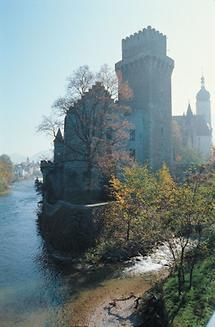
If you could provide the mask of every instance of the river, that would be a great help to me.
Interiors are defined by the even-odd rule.
[[[61,263],[61,262],[54,260],[48,252],[44,243],[38,231],[37,224],[37,204],[39,197],[35,192],[32,179],[12,184],[11,192],[6,195],[0,196],[0,327],[47,327],[68,326],[69,317],[69,313],[65,312],[64,305],[73,296],[75,287],[74,280],[70,276],[71,269]]]
[[[157,262],[158,258],[153,261],[151,257],[143,260],[139,258],[134,267],[139,272],[149,272],[149,279],[144,276],[120,279],[116,278],[122,270],[121,266],[109,265],[96,268],[92,266],[84,270],[82,266],[73,266],[70,260],[63,260],[59,253],[53,255],[53,249],[49,249],[40,234],[37,225],[37,205],[40,198],[34,190],[34,182],[30,180],[14,183],[9,193],[0,197],[0,323],[0,327],[68,327],[85,324],[87,313],[105,299],[107,303],[115,296],[128,295],[132,291],[141,292],[149,288],[154,277],[150,274],[151,270],[159,271],[161,268]],[[159,263],[162,256],[159,252]]]

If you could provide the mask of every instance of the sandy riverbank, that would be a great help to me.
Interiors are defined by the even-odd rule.
[[[149,289],[150,289],[155,282],[164,278],[167,274],[167,270],[164,269],[160,271],[153,272],[139,276],[127,277],[109,280],[102,283],[97,287],[95,289],[82,292],[72,303],[68,303],[66,310],[70,310],[71,314],[70,327],[78,326],[101,327],[105,326],[108,327],[115,327],[124,325],[127,326],[135,326],[135,308],[134,297],[126,301],[118,301],[116,307],[111,308],[109,304],[111,302],[115,299],[128,297],[133,293],[136,297],[141,296]]]

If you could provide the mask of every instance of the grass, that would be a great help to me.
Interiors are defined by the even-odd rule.
[[[180,300],[177,293],[177,279],[174,275],[168,278],[164,285],[164,298],[165,306],[167,310],[169,318],[173,318],[173,327],[188,327],[206,326],[206,325],[212,314],[215,309],[215,254],[213,249],[213,253],[212,250],[207,257],[203,258],[201,262],[198,263],[194,271],[193,286],[190,290],[186,293],[184,299],[179,306]]]

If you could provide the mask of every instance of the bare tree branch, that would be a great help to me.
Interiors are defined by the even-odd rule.
[[[44,133],[49,136],[50,136],[54,139],[56,136],[57,131],[58,129],[63,127],[63,123],[62,120],[57,119],[56,117],[52,115],[48,116],[43,115],[41,123],[37,126],[36,131],[38,133]]]

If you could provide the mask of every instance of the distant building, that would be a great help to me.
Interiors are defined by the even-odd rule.
[[[205,160],[211,159],[212,141],[211,113],[210,93],[205,89],[205,81],[203,76],[201,79],[201,87],[200,91],[196,94],[196,114],[194,114],[189,103],[187,110],[186,115],[180,116],[173,116],[173,121],[175,121],[178,125],[180,127],[182,139],[182,145],[187,148],[195,151]]]
[[[39,162],[30,162],[29,158],[26,158],[28,159],[24,162],[19,163],[21,164],[15,164],[13,168],[13,173],[16,179],[24,179],[33,177],[37,177],[41,175],[40,166]]]

